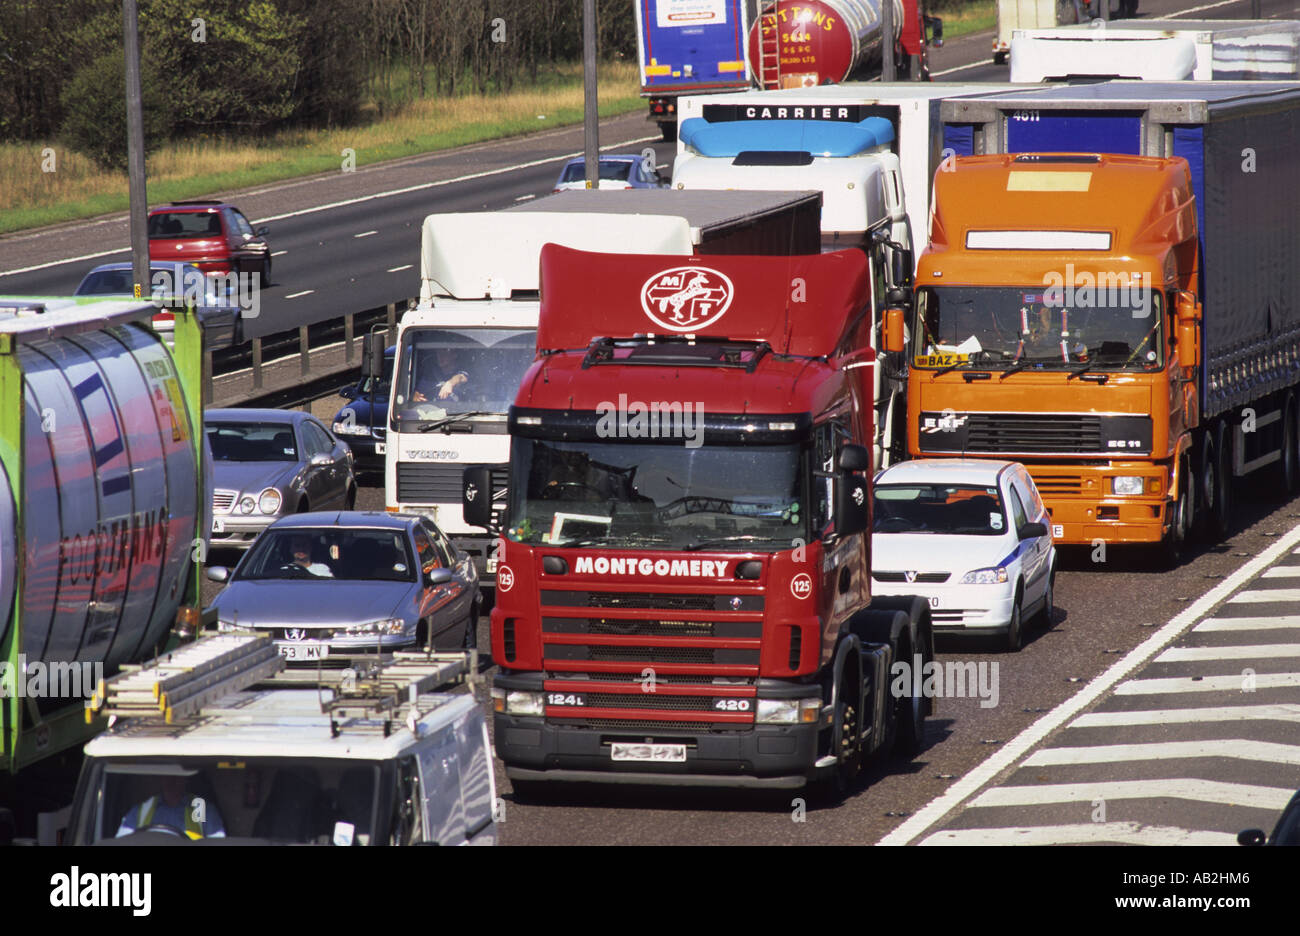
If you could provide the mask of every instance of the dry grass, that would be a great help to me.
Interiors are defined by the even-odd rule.
[[[357,168],[389,159],[581,121],[584,108],[580,66],[561,66],[552,85],[485,97],[430,98],[414,102],[392,117],[363,126],[316,131],[285,132],[260,142],[203,137],[170,143],[148,159],[149,202],[154,204],[341,168],[345,148],[354,151]],[[126,174],[101,171],[89,160],[52,143],[0,144],[0,233],[123,210],[129,205]],[[599,79],[601,116],[624,113],[642,108],[635,64],[618,63],[602,66]],[[56,172],[43,172],[44,147],[53,147]]]

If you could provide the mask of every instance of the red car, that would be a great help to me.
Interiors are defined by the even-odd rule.
[[[246,218],[237,208],[218,201],[196,201],[174,202],[167,206],[151,209],[148,219],[148,233],[151,261],[181,261],[194,264],[207,275],[260,272],[262,285],[270,284],[272,261],[266,226],[254,230]]]

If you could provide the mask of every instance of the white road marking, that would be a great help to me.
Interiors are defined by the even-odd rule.
[[[410,264],[400,266],[388,269],[386,272],[393,273],[411,269],[413,265]]]
[[[253,219],[251,223],[260,224],[356,204],[374,199],[384,198],[477,179],[581,156],[582,152],[560,155],[452,178],[325,204],[282,214]],[[129,250],[129,246],[125,245],[118,248],[82,256],[57,260],[22,268],[0,272],[0,277],[36,271],[67,263],[73,263],[108,256]],[[600,147],[602,151],[645,142],[660,142],[661,136],[657,135],[618,142]],[[295,180],[283,180],[287,183]]]
[[[1300,589],[1270,589],[1264,590],[1258,589],[1243,592],[1233,597],[1229,603],[1300,602]]]
[[[1190,778],[1176,779],[1139,780],[1004,787],[991,788],[972,801],[968,808],[985,808],[1089,802],[1096,800],[1163,799],[1167,798],[1263,809],[1281,810],[1294,795],[1294,789],[1267,787]]]
[[[1219,632],[1282,629],[1300,629],[1300,616],[1280,616],[1270,617],[1208,618],[1193,628],[1193,632]]]
[[[311,294],[316,290],[306,290],[304,291],[298,292],[290,294],[284,296],[285,299],[292,299]]]
[[[1133,712],[1106,712],[1092,713],[1082,716],[1071,723],[1069,727],[1104,727],[1257,720],[1292,722],[1300,722],[1300,704],[1273,704],[1267,705],[1218,707],[1158,710]]]
[[[1191,14],[1218,8],[1236,3],[1241,3],[1245,0],[1219,0],[1219,2],[1215,2],[1169,14],[1162,17],[1167,19],[1187,16]]]
[[[287,249],[283,250],[272,252],[271,256],[274,257],[281,256],[288,253]]]
[[[940,71],[931,73],[931,79],[974,68],[993,64],[991,58],[991,52],[990,57],[986,60],[979,61],[965,65],[954,67]]]
[[[1231,739],[1108,745],[1088,747],[1068,747],[1044,749],[1036,752],[1023,762],[1024,766],[1044,766],[1115,763],[1132,761],[1219,757],[1293,765],[1300,765],[1300,746],[1243,739]]]
[[[878,843],[884,845],[903,845],[918,837],[1053,732],[1073,718],[1183,633],[1185,629],[1300,543],[1300,528],[1298,524],[1262,553],[1242,566],[1184,610],[1077,693],[1037,720],[990,757],[953,784],[948,790],[907,819]],[[1300,705],[1283,718],[1300,722]]]
[[[1126,695],[1171,694],[1184,692],[1243,691],[1244,677],[1239,675],[1212,676],[1195,679],[1188,677],[1158,678],[1133,680],[1122,683],[1115,689],[1115,695]],[[1252,677],[1255,690],[1300,686],[1300,673],[1279,673],[1275,674],[1259,674]]]
[[[1188,830],[1174,827],[1146,826],[1132,822],[1069,825],[952,830],[939,831],[918,844],[935,846],[954,845],[1036,845],[1059,844],[1122,844],[1159,846],[1172,845],[1236,845],[1236,836],[1230,833]]]
[[[1285,566],[1277,566],[1266,571],[1261,577],[1266,579],[1273,578],[1296,578],[1300,577],[1300,566],[1290,565]]]
[[[1285,657],[1300,657],[1300,644],[1277,644],[1273,645],[1258,645],[1215,647],[1170,648],[1155,658],[1154,662],[1158,663],[1199,661],[1258,659]]]
[[[521,196],[514,199],[515,202],[521,202],[537,198],[535,194],[527,194],[522,196]]]
[[[369,231],[353,235],[354,239],[362,238],[374,235],[378,233],[376,230]]]

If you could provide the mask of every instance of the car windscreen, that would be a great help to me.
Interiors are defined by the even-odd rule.
[[[1006,530],[1005,510],[996,486],[945,484],[881,484],[874,489],[873,533],[910,533],[1001,536]]]
[[[372,844],[376,839],[376,795],[381,785],[379,764],[358,760],[223,756],[206,758],[114,759],[92,774],[96,778],[88,802],[94,802],[90,842],[126,837],[145,830],[197,841],[214,838],[254,838],[292,844]],[[322,725],[321,732],[328,738],[328,729]]]
[[[220,214],[214,211],[193,211],[191,212],[161,212],[151,215],[148,220],[148,238],[153,239],[175,239],[220,237],[222,233]]]
[[[334,526],[319,528],[312,527],[271,528],[262,533],[237,570],[234,580],[311,580],[411,582],[415,580],[415,564],[405,530],[356,528]]]
[[[394,414],[398,431],[411,431],[421,425],[465,413],[505,414],[515,398],[522,378],[535,356],[536,330],[531,328],[452,328],[412,327],[403,331],[394,386]]]
[[[602,180],[623,181],[628,181],[633,162],[601,160],[598,166],[598,178]],[[565,183],[580,182],[585,181],[585,166],[582,161],[568,164],[560,181]]]
[[[214,460],[242,462],[250,461],[281,462],[290,462],[299,460],[292,424],[286,423],[260,423],[211,422],[206,424],[205,429]]]
[[[132,270],[103,270],[89,273],[78,286],[74,295],[134,295]]]

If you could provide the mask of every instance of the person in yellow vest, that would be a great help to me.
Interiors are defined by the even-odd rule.
[[[180,775],[163,776],[161,795],[153,795],[127,812],[115,836],[122,837],[152,826],[163,826],[181,833],[191,839],[226,837],[226,833],[222,819],[215,805],[198,796],[186,796],[185,777]]]

